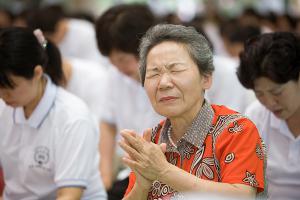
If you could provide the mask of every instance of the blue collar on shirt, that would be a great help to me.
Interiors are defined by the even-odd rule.
[[[54,85],[48,75],[44,75],[45,79],[46,78],[47,82],[44,93],[41,99],[31,115],[27,120],[25,117],[23,107],[18,107],[14,109],[14,116],[13,114],[14,119],[14,123],[19,124],[24,124],[28,125],[33,128],[39,128],[47,116],[50,110],[54,103],[56,97],[57,87],[58,86]]]

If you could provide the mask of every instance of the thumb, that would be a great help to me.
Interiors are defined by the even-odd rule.
[[[166,151],[166,147],[167,147],[166,143],[162,143],[161,142],[160,147],[163,153],[167,152]]]
[[[151,138],[152,130],[151,128],[147,128],[144,132],[143,135],[143,137],[147,142],[151,142]]]

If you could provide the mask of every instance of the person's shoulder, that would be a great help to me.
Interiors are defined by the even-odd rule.
[[[59,115],[65,117],[65,119],[69,119],[70,118],[74,119],[79,118],[84,118],[88,119],[90,114],[90,112],[86,104],[78,97],[72,94],[64,89],[58,86],[56,98],[54,104],[54,112]]]
[[[256,127],[253,121],[252,121],[246,116],[223,105],[212,105],[215,115],[214,119],[214,123],[215,129],[221,131],[219,132],[228,133],[234,133],[241,132],[254,129],[256,131]]]
[[[250,118],[250,119],[254,121],[255,125],[256,124],[264,123],[268,118],[269,113],[270,115],[270,111],[257,100],[256,100],[246,108],[245,115]]]
[[[228,107],[224,105],[211,104],[212,107],[216,116],[225,115],[232,115],[241,114],[237,112],[238,111],[233,110]]]
[[[247,116],[252,117],[264,115],[270,112],[257,100],[256,100],[247,107],[245,113]]]

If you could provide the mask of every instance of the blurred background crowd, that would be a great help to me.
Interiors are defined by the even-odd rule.
[[[12,0],[0,0],[0,26],[1,28],[13,25],[22,26],[26,26],[26,18],[32,11],[44,6],[53,4],[60,5],[62,10],[67,17],[83,19],[93,23],[95,19],[110,7],[119,4],[139,3],[143,4],[147,4],[156,15],[160,21],[178,24],[183,23],[190,23],[203,28],[206,34],[213,44],[215,54],[230,56],[236,57],[239,51],[239,42],[243,41],[252,34],[279,31],[291,31],[300,32],[300,0],[232,0],[187,0],[183,1],[177,0],[87,0]]]

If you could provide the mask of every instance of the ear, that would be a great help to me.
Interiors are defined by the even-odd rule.
[[[206,90],[210,88],[212,84],[212,74],[206,74],[202,76],[202,79],[203,89]]]
[[[40,80],[43,75],[44,72],[42,66],[41,65],[37,65],[34,69],[34,79],[39,80]]]

